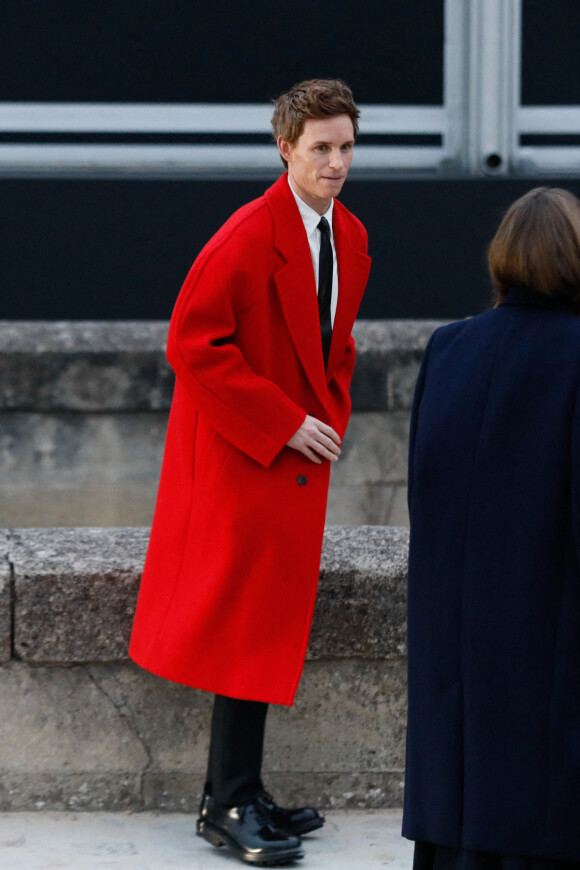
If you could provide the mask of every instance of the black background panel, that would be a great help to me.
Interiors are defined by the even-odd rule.
[[[0,319],[164,319],[169,317],[179,289],[195,256],[208,239],[237,207],[263,193],[267,181],[157,181],[5,180],[0,183],[0,237],[0,273],[2,280]],[[362,219],[368,230],[373,269],[359,316],[370,318],[455,318],[475,314],[488,306],[491,291],[486,268],[486,250],[502,215],[510,203],[542,179],[361,180],[349,178],[340,199]],[[561,179],[557,183],[580,195],[580,179]]]
[[[309,77],[342,77],[352,86],[358,103],[441,104],[443,91],[443,0],[367,0],[363,3],[316,4],[309,0],[293,0],[288,5],[266,0],[215,0],[3,0],[0,36],[0,101],[146,102],[267,102],[296,82]]]
[[[522,7],[523,23],[522,46],[522,104],[527,105],[580,105],[580,5],[577,0],[524,0]]]

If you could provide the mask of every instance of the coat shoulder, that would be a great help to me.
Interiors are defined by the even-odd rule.
[[[461,337],[473,322],[483,315],[478,315],[473,318],[466,318],[458,321],[454,321],[443,325],[434,330],[430,337],[427,346],[427,351],[434,347],[441,347],[453,342],[456,338]]]
[[[516,306],[510,307],[499,306],[467,318],[446,324],[436,329],[431,338],[431,344],[438,346],[443,346],[459,338],[471,341],[475,338],[487,336],[499,338],[503,329],[514,329],[520,336],[522,340],[544,344],[548,344],[554,341],[562,341],[580,349],[580,318],[568,313],[560,312],[548,312],[541,310]],[[536,328],[541,323],[541,329]]]
[[[204,247],[209,255],[224,245],[231,245],[243,252],[248,256],[248,245],[252,249],[255,245],[271,247],[273,236],[273,222],[265,198],[262,196],[240,207],[232,214]]]
[[[271,269],[271,258],[274,252],[274,225],[265,198],[262,196],[240,207],[233,213],[201,249],[189,273],[187,284],[195,284],[202,274],[209,276],[222,276],[234,272],[255,275],[261,271]]]
[[[271,271],[274,253],[272,220],[265,200],[262,196],[237,209],[207,242],[196,257],[183,285],[173,312],[172,323],[179,324],[185,310],[189,307],[192,294],[201,286],[207,286],[216,299],[227,294],[240,309],[251,304],[256,286],[260,287]]]

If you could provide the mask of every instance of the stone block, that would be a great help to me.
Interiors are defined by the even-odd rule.
[[[5,714],[0,720],[0,809],[92,810],[149,809],[196,811],[205,776],[212,695],[163,681],[129,664],[31,668],[17,662],[0,669],[0,686]],[[268,718],[263,771],[266,784],[284,802],[304,800],[328,807],[383,807],[400,806],[406,709],[406,667],[404,658],[385,661],[308,662],[293,708],[272,707]]]
[[[49,411],[72,410],[81,411],[167,409],[172,395],[173,376],[165,358],[164,349],[168,323],[131,321],[126,322],[66,321],[46,323],[1,321],[0,326],[0,408],[11,410]]]
[[[165,412],[104,413],[60,413],[50,414],[13,412],[3,414],[0,430],[0,461],[2,468],[3,497],[0,506],[0,528],[76,526],[149,526],[152,519],[166,430],[167,416]]]
[[[15,608],[14,613],[14,650],[22,660],[31,663],[70,663],[119,661],[126,658],[140,575],[145,556],[148,533],[146,529],[87,529],[21,529],[11,535],[10,557],[14,567]],[[369,658],[399,654],[404,647],[406,586],[406,561],[408,534],[404,529],[363,526],[358,528],[330,527],[326,530],[322,556],[319,590],[308,654],[309,658],[363,656]]]
[[[9,410],[54,411],[168,410],[172,394],[173,376],[165,358],[167,322],[120,321],[102,322],[64,321],[47,323],[0,321],[0,408]],[[363,411],[409,409],[412,396],[412,378],[431,333],[442,321],[361,321],[355,324],[354,333],[357,346],[357,363],[352,387],[353,409]]]
[[[14,567],[15,604],[14,611],[14,652],[24,661],[32,663],[46,662],[65,663],[125,660],[142,566],[144,562],[148,533],[146,529],[40,529],[18,530],[11,534],[10,557]]]
[[[406,506],[406,482],[398,485],[383,485],[379,483],[358,484],[342,486],[335,483],[330,487],[328,499],[326,520],[328,525],[349,525],[356,526],[360,524],[370,525],[408,527],[409,523],[408,512]]]
[[[45,667],[31,668],[18,661],[0,669],[1,692],[5,714],[0,719],[0,766],[3,774],[40,773],[99,773],[121,770],[124,774],[140,772],[149,760],[148,752],[140,739],[128,710],[118,707],[84,667]]]
[[[325,532],[320,571],[319,588],[308,651],[309,659],[361,657],[368,659],[402,655],[406,648],[406,589],[408,538],[408,530],[371,526],[355,527],[328,527]]]
[[[12,653],[12,591],[13,587],[12,576],[12,568],[10,560],[10,554],[9,533],[0,531],[0,664],[10,660]]]
[[[0,460],[2,467],[2,485],[29,486],[56,484],[62,487],[76,487],[80,489],[95,482],[106,484],[156,481],[159,473],[167,423],[167,413],[60,413],[50,414],[13,412],[3,414],[0,432]]]
[[[386,525],[397,527],[409,527],[409,514],[407,496],[407,485],[406,483],[393,487],[393,496],[391,506]]]
[[[357,357],[350,390],[353,410],[367,412],[388,410],[389,405],[389,379],[388,356],[383,350],[370,348],[365,351],[360,352],[357,344]]]
[[[306,664],[294,705],[290,708],[273,706],[268,715],[267,734],[274,738],[265,745],[265,769],[271,774],[302,769],[322,772],[399,771],[404,770],[406,715],[406,657],[400,655],[387,659],[362,659],[310,661]],[[298,767],[298,759],[302,759],[303,767]]]
[[[138,767],[120,766],[124,772],[169,771],[193,772],[200,775],[205,774],[209,741],[209,733],[213,695],[160,678],[131,663],[125,665],[113,664],[90,664],[80,668],[99,694],[92,699],[101,707],[101,713],[112,732],[128,727],[143,751]]]
[[[341,457],[332,467],[331,485],[344,486],[384,485],[406,483],[407,477],[408,443],[410,416],[409,412],[385,413],[369,412],[353,414],[341,446]]]
[[[37,528],[46,526],[55,527],[106,527],[151,526],[156,498],[157,480],[156,476],[148,484],[134,480],[99,483],[97,479],[83,484],[64,485],[57,480],[40,484],[7,484],[2,487],[3,498],[0,504],[0,527],[11,528]]]
[[[442,325],[445,321],[421,320],[357,321],[353,330],[357,352],[357,360],[351,390],[354,411],[395,411],[411,409],[416,377],[425,347],[434,329]]]

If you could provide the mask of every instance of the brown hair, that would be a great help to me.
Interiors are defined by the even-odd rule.
[[[496,307],[512,287],[523,287],[556,299],[568,300],[580,314],[580,201],[572,194],[564,189],[539,187],[530,191],[512,204],[505,215],[489,248],[488,257],[489,270],[496,292]]]
[[[312,79],[296,84],[288,91],[279,96],[274,102],[274,113],[271,121],[275,138],[281,137],[293,146],[303,133],[306,120],[323,118],[346,114],[351,118],[355,139],[358,133],[359,110],[355,104],[352,92],[346,83],[339,79]],[[282,157],[282,161],[287,168],[287,162]]]

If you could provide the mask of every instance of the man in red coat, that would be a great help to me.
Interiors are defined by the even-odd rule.
[[[350,412],[349,389],[355,357],[352,329],[370,270],[366,230],[337,200],[351,164],[359,114],[349,88],[339,80],[312,80],[297,85],[277,99],[272,124],[282,160],[288,170],[263,196],[236,211],[199,254],[180,293],[171,321],[166,354],[177,376],[158,497],[129,653],[138,664],[162,677],[215,693],[207,780],[197,831],[214,845],[225,845],[249,863],[281,862],[302,856],[300,836],[322,826],[323,818],[313,808],[283,809],[265,792],[261,779],[262,748],[268,703],[292,705],[303,667],[316,594],[331,462],[337,461]]]

